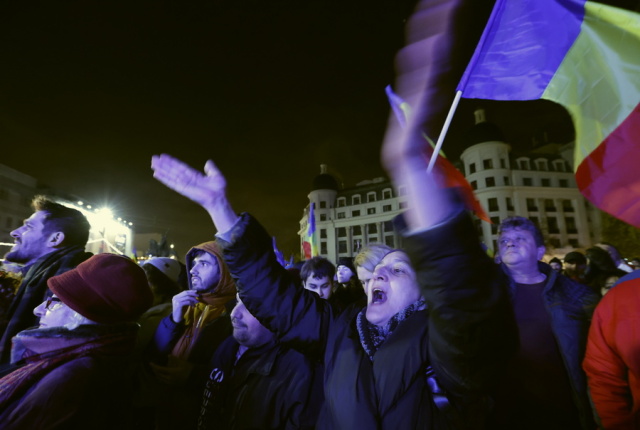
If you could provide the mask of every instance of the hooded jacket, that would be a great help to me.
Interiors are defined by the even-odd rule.
[[[159,325],[154,337],[153,348],[156,363],[164,364],[169,354],[185,359],[195,364],[207,364],[216,348],[225,338],[231,334],[231,328],[228,313],[235,297],[236,291],[235,284],[223,259],[219,245],[214,240],[192,247],[185,257],[187,272],[192,269],[194,257],[203,250],[216,258],[220,271],[220,279],[213,291],[202,295],[203,303],[188,307],[184,313],[185,321],[178,323],[174,322],[171,314],[164,318]],[[189,277],[189,289],[193,288]]]
[[[184,315],[186,320],[178,323],[174,322],[171,314],[162,319],[146,352],[148,360],[160,365],[172,367],[176,361],[180,366],[191,366],[188,378],[182,386],[170,386],[163,384],[157,389],[156,416],[156,425],[158,429],[195,428],[197,421],[200,401],[208,372],[210,360],[217,348],[232,332],[229,313],[234,303],[236,291],[235,284],[226,265],[222,259],[220,249],[217,243],[212,241],[194,247],[188,252],[185,260],[187,269],[191,270],[195,256],[200,252],[204,251],[214,256],[217,260],[220,271],[220,280],[212,292],[201,295],[202,303],[187,308]],[[188,287],[192,287],[190,278]]]

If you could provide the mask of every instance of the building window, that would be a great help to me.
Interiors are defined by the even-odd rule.
[[[530,170],[530,166],[529,161],[528,159],[522,159],[518,160],[518,165],[520,170]]]
[[[553,217],[548,217],[547,219],[548,233],[551,234],[557,234],[559,233],[559,229],[558,225],[557,218]]]
[[[547,161],[545,160],[537,160],[535,161],[536,167],[536,169],[540,171],[547,171]]]
[[[498,199],[496,198],[489,198],[488,201],[489,211],[494,212],[499,210],[498,201]]]
[[[576,248],[580,248],[580,246],[578,240],[574,239],[569,239],[569,243],[570,247],[575,249]]]
[[[507,178],[506,176],[502,179],[504,180],[504,184],[505,186],[509,186],[510,185],[510,181],[508,176]]]
[[[376,200],[376,196],[375,192],[369,192],[367,195],[367,202],[375,202]]]
[[[507,197],[506,200],[507,210],[511,211],[515,210],[514,209],[513,203],[511,198]]]
[[[533,184],[532,178],[523,178],[523,185],[526,186],[532,186]]]
[[[362,235],[362,230],[361,226],[357,225],[352,227],[352,234],[356,236],[361,235]]]
[[[356,210],[352,211],[352,217],[355,217],[360,216],[360,210]]]
[[[376,208],[368,208],[367,210],[367,214],[370,215],[374,215],[376,212]]]
[[[392,205],[383,205],[383,212],[388,212],[392,211]]]
[[[545,199],[545,211],[550,212],[555,212],[556,210],[555,203],[553,200],[549,199]]]
[[[576,234],[577,232],[577,228],[574,217],[565,217],[565,224],[567,229],[567,233],[570,234]]]
[[[320,238],[322,239],[326,239],[327,237],[327,233],[326,229],[320,229]]]
[[[360,195],[356,195],[352,196],[352,203],[353,205],[357,205],[361,204],[361,199]]]
[[[550,179],[548,178],[542,178],[541,181],[541,186],[544,187],[549,187],[551,186]]]
[[[563,188],[567,188],[569,187],[569,183],[567,179],[560,179],[559,182],[559,186]]]
[[[383,231],[386,232],[392,232],[394,231],[393,222],[391,221],[386,221],[382,224],[383,228]]]
[[[470,184],[473,190],[477,190],[477,181],[471,181],[471,183]]]
[[[346,206],[346,198],[342,197],[339,197],[337,201],[337,207],[342,207]]]
[[[500,224],[500,220],[499,217],[491,217],[492,224],[491,225],[492,234],[497,234],[498,228]]]
[[[491,177],[487,177],[486,179],[485,177],[485,183],[486,187],[495,187],[495,178]]]
[[[340,227],[336,229],[337,233],[337,237],[345,237],[347,236],[346,229],[345,227]]]
[[[553,163],[554,169],[558,172],[564,172],[566,171],[564,161],[562,160],[555,160]]]
[[[384,237],[384,244],[392,248],[395,248],[395,239],[393,235],[388,235]]]
[[[319,206],[321,209],[326,208],[327,204],[326,206],[326,201],[320,201],[320,205]]]
[[[327,218],[326,214],[320,214],[320,221],[326,221],[327,219]]]
[[[373,224],[368,224],[367,229],[368,234],[377,233],[377,225],[372,223]]]
[[[563,211],[566,212],[574,212],[574,208],[571,201],[569,200],[564,200],[562,201]]]
[[[323,241],[320,244],[320,253],[324,255],[326,255],[328,253],[327,250],[327,242]]]
[[[384,189],[386,190],[383,190],[383,199],[391,199],[392,197],[392,190],[388,189]]]
[[[399,209],[406,209],[407,207],[407,202],[399,202]]]
[[[492,169],[493,167],[493,160],[489,159],[485,159],[484,161],[483,159],[483,168],[486,169]]]
[[[538,217],[529,217],[530,221],[536,226],[539,228],[540,228],[539,220]]]
[[[402,185],[398,187],[398,194],[399,196],[403,196],[407,195],[407,190],[405,185]]]
[[[506,169],[506,160],[503,158],[500,159],[500,164],[501,168]]]
[[[560,240],[557,238],[549,238],[548,241],[550,247],[555,248],[559,248],[561,247]]]
[[[469,166],[469,174],[474,174],[476,171],[476,164],[474,163],[470,163]]]
[[[345,212],[338,212],[337,214],[337,218],[340,219],[345,219]]]
[[[531,212],[533,211],[537,211],[538,209],[534,199],[530,198],[528,198],[526,199],[527,211]]]
[[[341,254],[347,253],[347,242],[345,241],[339,241],[338,244],[338,253]]]

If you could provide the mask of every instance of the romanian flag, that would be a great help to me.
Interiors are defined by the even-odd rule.
[[[492,223],[488,215],[476,198],[471,186],[464,176],[446,157],[442,151],[437,155],[436,166],[436,171],[441,172],[445,181],[444,186],[448,188],[455,188],[457,189],[466,207],[475,213],[478,218],[487,222]],[[387,86],[385,90],[392,109],[401,127],[405,127],[409,116],[411,112],[410,106],[401,97],[394,93],[390,86]],[[434,143],[426,134],[424,138],[430,143],[430,147],[426,148],[425,155],[428,159],[432,158]]]
[[[599,208],[636,227],[640,227],[640,175],[637,168],[640,157],[640,14],[584,0],[498,0],[473,57],[458,87],[462,97],[499,100],[520,100],[547,99],[563,105],[571,114],[576,132],[576,145],[574,164],[577,184],[584,196]]]
[[[315,218],[315,203],[312,202],[310,206],[309,216],[307,226],[306,239],[303,243],[303,248],[305,259],[309,259],[315,256],[319,255],[317,243],[316,231]]]

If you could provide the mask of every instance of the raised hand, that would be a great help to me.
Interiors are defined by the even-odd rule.
[[[197,203],[207,210],[219,232],[225,232],[233,226],[238,217],[232,209],[226,197],[226,179],[211,160],[206,162],[203,173],[167,154],[153,155],[151,166],[154,172],[153,176],[168,187]]]
[[[154,171],[153,176],[168,187],[206,208],[207,208],[218,199],[225,198],[226,180],[219,170],[211,160],[206,162],[204,170],[204,174],[179,160],[167,154],[152,156],[152,162],[151,166]]]

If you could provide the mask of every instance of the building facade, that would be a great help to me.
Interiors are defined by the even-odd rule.
[[[476,196],[492,220],[492,224],[476,219],[479,237],[488,248],[496,251],[498,225],[503,218],[516,215],[529,218],[540,227],[547,242],[548,253],[562,255],[574,249],[586,249],[601,240],[601,213],[582,196],[577,187],[572,167],[573,145],[546,144],[525,152],[514,152],[504,140],[498,128],[485,120],[483,110],[476,111],[476,124],[468,136],[469,147],[461,154],[460,168],[475,191]],[[402,238],[393,230],[392,219],[406,208],[407,203],[403,187],[396,190],[388,179],[382,178],[360,182],[354,187],[344,189],[323,165],[320,174],[314,179],[307,206],[300,221],[300,250],[305,242],[311,202],[315,203],[316,236],[320,255],[334,262],[340,257],[356,255],[362,246],[372,242],[384,243],[395,248],[402,248]]]
[[[397,192],[388,179],[382,178],[360,182],[354,187],[342,189],[335,177],[326,172],[326,165],[321,165],[321,174],[314,179],[312,189],[308,196],[309,202],[304,211],[299,230],[301,255],[304,255],[302,243],[305,241],[311,203],[315,203],[316,236],[320,255],[334,262],[341,257],[354,257],[366,243],[383,243],[395,248],[402,247],[401,236],[394,231],[391,220],[407,206],[402,187]]]

